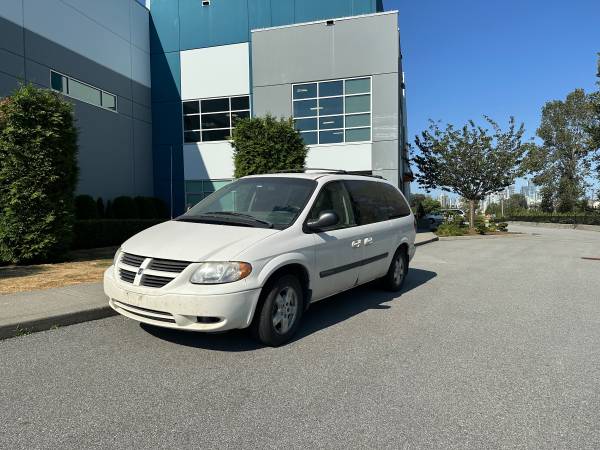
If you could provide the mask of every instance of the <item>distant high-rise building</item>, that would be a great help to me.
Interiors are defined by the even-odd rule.
[[[528,205],[537,205],[540,203],[541,199],[538,186],[537,186],[529,181],[528,180],[528,184],[521,187],[521,192],[525,197],[527,201]]]
[[[450,198],[448,195],[448,194],[443,193],[439,195],[438,200],[442,208],[449,208],[451,207],[451,203]]]

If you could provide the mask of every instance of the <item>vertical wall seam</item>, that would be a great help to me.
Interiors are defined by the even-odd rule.
[[[24,82],[28,82],[27,71],[27,67],[26,60],[27,62],[26,51],[26,39],[25,16],[25,1],[27,0],[22,0],[22,31],[23,53],[23,68]]]
[[[131,136],[132,150],[131,154],[132,162],[132,178],[133,190],[136,194],[138,193],[136,179],[136,169],[135,164],[136,160],[135,155],[136,155],[135,136],[135,120],[133,108],[134,108],[133,104],[134,102],[132,101],[131,122]],[[133,91],[133,83],[133,39],[132,30],[133,26],[132,7],[133,5],[130,1],[129,8],[129,36],[130,44],[129,42],[130,70],[130,85],[131,97],[133,101],[134,94]]]

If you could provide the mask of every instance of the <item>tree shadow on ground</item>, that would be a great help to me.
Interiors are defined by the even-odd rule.
[[[371,309],[388,309],[392,307],[386,303],[400,299],[402,295],[426,283],[438,275],[432,271],[411,268],[402,291],[398,293],[384,291],[374,283],[364,285],[313,304],[305,314],[297,334],[291,341],[294,342],[316,332],[337,324]],[[246,330],[234,330],[227,332],[212,334],[189,332],[157,327],[145,324],[140,324],[141,328],[157,338],[173,343],[202,349],[233,352],[250,351],[265,347],[251,338]]]
[[[13,278],[24,277],[37,274],[48,270],[47,266],[34,265],[26,266],[14,266],[10,265],[12,266],[0,267],[0,279],[6,279]]]

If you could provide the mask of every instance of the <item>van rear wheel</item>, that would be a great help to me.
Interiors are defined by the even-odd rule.
[[[270,346],[279,346],[290,340],[297,331],[304,308],[304,301],[303,290],[297,277],[287,273],[265,287],[264,300],[260,309],[256,311],[251,330],[254,337],[264,344]]]
[[[408,271],[409,262],[407,253],[405,248],[401,247],[396,252],[390,264],[387,274],[382,279],[383,285],[385,289],[394,292],[400,291],[405,281]]]

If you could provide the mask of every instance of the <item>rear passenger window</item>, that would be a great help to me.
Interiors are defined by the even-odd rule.
[[[356,220],[359,225],[364,225],[410,215],[410,209],[403,197],[394,187],[385,183],[373,181],[363,181],[353,180],[345,182],[348,190],[352,198],[353,205],[357,215]]]
[[[385,193],[385,197],[389,211],[389,219],[404,217],[411,215],[411,210],[404,197],[396,188],[388,184],[378,183],[384,186]]]

